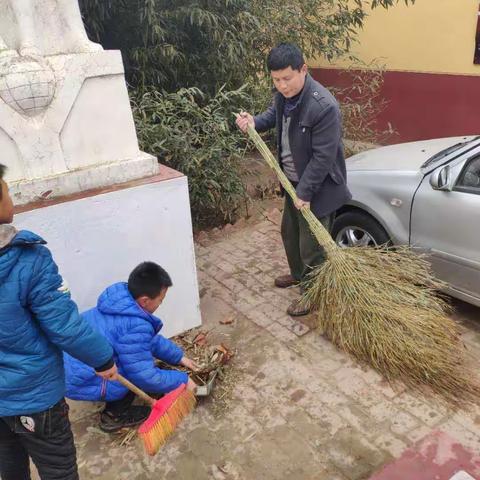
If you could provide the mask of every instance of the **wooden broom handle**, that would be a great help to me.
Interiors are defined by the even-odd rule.
[[[151,397],[120,374],[117,374],[117,379],[120,383],[147,402],[152,406],[155,404],[155,400]]]

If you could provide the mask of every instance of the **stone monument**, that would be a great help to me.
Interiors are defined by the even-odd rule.
[[[46,238],[80,308],[93,307],[98,295],[109,283],[124,280],[135,265],[144,260],[157,261],[169,271],[175,286],[162,312],[175,314],[176,322],[169,325],[164,333],[173,334],[200,324],[200,316],[187,179],[180,173],[158,164],[156,158],[140,151],[125,81],[121,54],[117,51],[105,51],[87,38],[77,0],[0,0],[0,163],[8,165],[7,178],[17,208],[16,227],[34,230]]]
[[[121,56],[119,51],[104,51],[101,46],[89,41],[83,25],[77,0],[0,0],[0,148],[3,163],[9,165],[9,179],[17,205],[43,198],[59,196],[152,175],[158,171],[156,159],[143,153],[139,149],[125,82]]]

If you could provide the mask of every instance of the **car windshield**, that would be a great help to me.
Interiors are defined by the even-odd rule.
[[[445,157],[466,145],[476,140],[480,139],[480,135],[469,140],[455,144],[444,149],[437,153],[431,157],[423,164],[421,168],[427,167],[441,159]]]

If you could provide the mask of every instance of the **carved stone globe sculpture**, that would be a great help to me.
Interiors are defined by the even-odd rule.
[[[46,62],[30,57],[24,57],[15,56],[5,58],[0,60],[0,96],[4,102],[23,116],[32,117],[40,114],[47,109],[55,96],[56,82],[53,71]]]

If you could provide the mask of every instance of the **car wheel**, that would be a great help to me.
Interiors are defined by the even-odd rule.
[[[390,239],[384,228],[374,219],[367,214],[356,211],[351,212],[347,212],[338,216],[335,220],[332,229],[332,237],[339,246],[343,248],[352,247],[377,246],[389,243]]]

